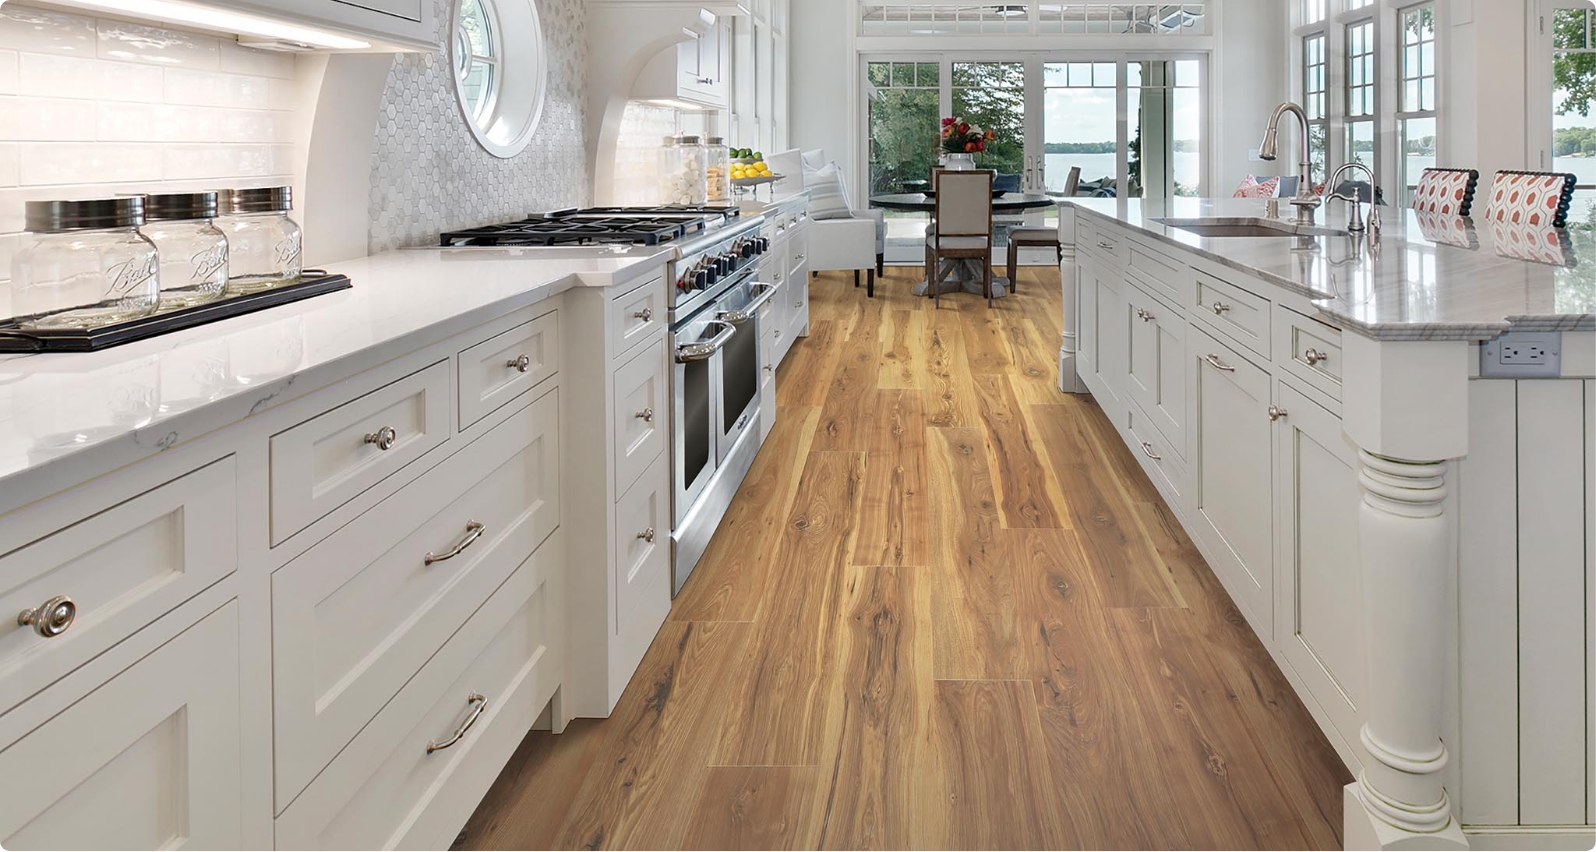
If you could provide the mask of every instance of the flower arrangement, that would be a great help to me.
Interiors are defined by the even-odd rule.
[[[941,149],[947,153],[980,153],[985,151],[987,143],[995,139],[995,132],[980,127],[957,116],[942,118]]]

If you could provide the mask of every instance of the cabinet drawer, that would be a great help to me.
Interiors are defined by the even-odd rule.
[[[1270,352],[1270,301],[1198,270],[1195,274],[1195,297],[1189,307],[1199,319],[1267,359]]]
[[[638,608],[647,604],[650,591],[657,592],[670,570],[671,493],[667,465],[663,457],[617,502],[614,549],[617,555],[616,606],[617,625],[631,623]]]
[[[487,597],[560,523],[558,393],[552,391],[275,573],[272,579],[273,662],[278,803],[285,804],[351,739]]]
[[[1127,241],[1114,231],[1098,222],[1090,222],[1083,227],[1079,224],[1082,220],[1077,218],[1077,227],[1084,239],[1077,244],[1088,254],[1118,269],[1124,269],[1127,252]]]
[[[1275,343],[1277,355],[1287,370],[1337,401],[1341,399],[1342,367],[1341,330],[1281,307],[1274,313]]]
[[[647,284],[611,300],[609,304],[610,319],[609,324],[616,341],[613,354],[618,355],[628,352],[636,345],[664,329],[668,316],[664,279],[654,279]]]
[[[1188,485],[1187,471],[1174,445],[1154,426],[1151,418],[1134,401],[1128,407],[1128,430],[1131,436],[1131,452],[1138,457],[1143,467],[1172,505],[1178,507],[1184,507]]]
[[[1148,287],[1150,291],[1179,305],[1189,303],[1192,285],[1192,272],[1190,268],[1144,246],[1139,241],[1129,241],[1127,245],[1127,274]]]
[[[280,849],[332,849],[447,848],[560,684],[563,624],[560,613],[563,552],[558,532],[487,600],[276,821],[276,843]],[[437,748],[458,734],[452,745]]]
[[[0,557],[0,613],[7,614],[0,628],[0,713],[3,713],[237,569],[236,460],[230,456],[130,499],[100,510],[77,523]],[[77,613],[66,631],[48,638],[17,622],[17,613],[36,608],[61,595],[71,599]],[[10,517],[7,523],[29,524],[31,512]]]
[[[807,272],[789,278],[785,301],[788,306],[788,324],[785,331],[786,339],[778,341],[778,351],[784,352],[795,343],[797,339],[808,335],[809,323],[809,277]]]
[[[669,402],[666,385],[665,340],[647,347],[615,372],[615,403],[613,412],[615,435],[615,494],[623,494],[661,453],[665,445]]]
[[[558,313],[551,312],[530,321],[519,324],[459,353],[459,418],[462,431],[486,416],[557,373],[560,367],[560,335]]]
[[[238,604],[232,601],[153,651],[0,752],[0,844],[9,849],[235,849],[244,846],[241,800]]]
[[[273,547],[448,440],[450,431],[448,361],[442,361],[275,435],[270,439],[271,537]]]

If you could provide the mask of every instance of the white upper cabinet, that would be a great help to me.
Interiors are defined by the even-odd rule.
[[[136,20],[192,28],[238,37],[241,44],[316,51],[351,52],[436,51],[441,45],[432,0],[186,0],[180,3],[130,7],[108,0],[53,0],[59,4],[102,14],[106,12]]]
[[[630,96],[635,100],[681,100],[716,108],[727,108],[730,104],[730,84],[732,55],[730,18],[722,16],[704,32],[663,51],[651,61],[639,75]]]
[[[206,0],[212,5],[263,13],[299,22],[305,26],[338,30],[358,38],[367,37],[396,47],[433,50],[439,48],[437,23],[434,19],[434,4],[429,0],[268,0]]]

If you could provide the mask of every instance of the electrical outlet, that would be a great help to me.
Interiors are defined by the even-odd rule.
[[[1488,342],[1481,347],[1481,378],[1558,378],[1561,374],[1561,349],[1562,335],[1558,332],[1508,332]]]

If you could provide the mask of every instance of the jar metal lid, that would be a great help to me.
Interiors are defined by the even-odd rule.
[[[706,138],[706,144],[714,146],[722,146],[726,144],[724,137],[718,136],[710,136]]]
[[[46,233],[85,230],[136,227],[144,224],[144,200],[142,196],[72,201],[28,201],[25,206],[25,229],[35,233]]]
[[[153,194],[145,197],[144,213],[146,221],[169,220],[190,220],[215,218],[218,214],[219,205],[218,192],[196,192],[190,193]]]
[[[220,211],[223,215],[276,212],[288,212],[293,209],[291,187],[281,185],[280,187],[226,190],[220,193]]]
[[[700,145],[700,137],[696,135],[684,134],[676,134],[665,137],[665,144],[670,145]]]

